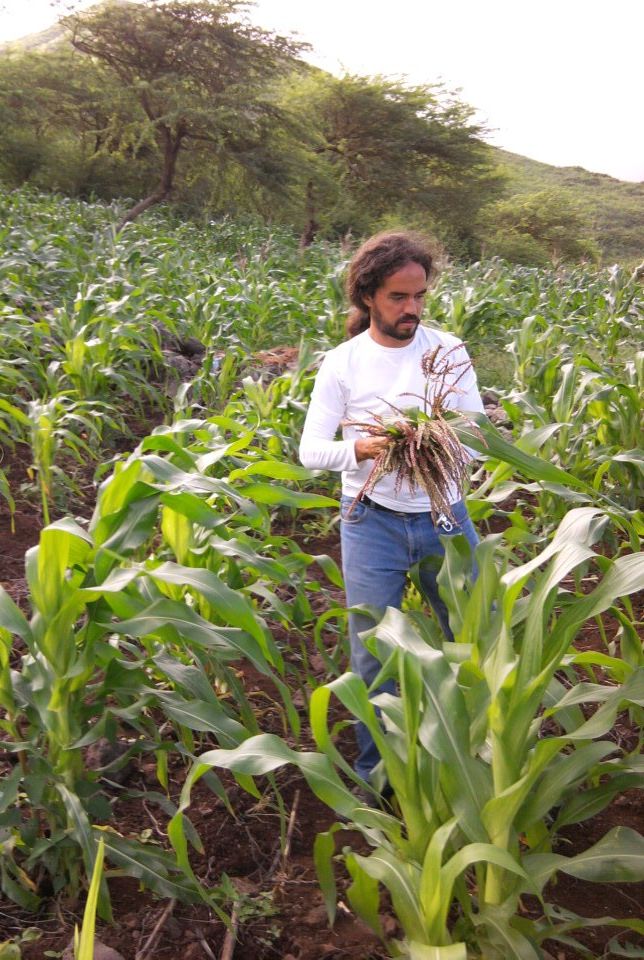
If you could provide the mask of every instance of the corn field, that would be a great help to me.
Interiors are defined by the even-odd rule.
[[[116,234],[117,208],[22,192],[0,195],[0,503],[5,543],[10,544],[29,514],[41,529],[26,551],[20,579],[0,571],[0,886],[4,916],[0,957],[37,958],[50,942],[43,920],[64,903],[77,919],[88,904],[76,951],[90,957],[95,912],[106,943],[120,918],[114,887],[126,882],[169,913],[180,908],[210,925],[200,956],[283,957],[290,953],[286,903],[298,886],[291,856],[296,830],[315,870],[306,892],[323,906],[325,939],[339,951],[299,955],[450,960],[644,956],[644,916],[631,908],[644,879],[644,837],[619,811],[635,804],[644,776],[641,757],[644,665],[641,642],[641,591],[644,586],[641,403],[644,386],[641,283],[621,269],[556,271],[511,267],[501,261],[447,266],[427,297],[426,318],[467,341],[491,418],[449,422],[462,441],[480,452],[466,501],[481,534],[474,582],[466,543],[450,536],[438,580],[456,642],[448,644],[412,582],[401,612],[390,608],[365,641],[398,691],[371,699],[363,681],[348,671],[345,616],[336,550],[337,478],[305,470],[296,462],[299,437],[320,354],[344,338],[343,271],[351,251],[321,242],[303,251],[288,233],[249,222],[179,223],[157,214]],[[205,856],[202,809],[244,842],[254,818],[272,817],[270,863],[252,888]],[[366,723],[382,756],[380,775],[394,790],[386,810],[361,806],[352,791],[351,726]],[[556,900],[565,879],[626,891],[614,913],[580,914]],[[136,946],[136,957],[183,955],[154,941]],[[337,933],[358,919],[369,932],[357,947]],[[125,809],[150,816],[151,829],[129,829]],[[321,820],[297,825],[305,795]],[[618,818],[599,838],[591,829],[608,810]],[[593,839],[571,851],[567,839],[574,830]]]

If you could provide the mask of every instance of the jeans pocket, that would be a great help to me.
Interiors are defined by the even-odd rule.
[[[343,523],[349,525],[355,525],[360,523],[364,518],[368,509],[362,501],[356,503],[354,498],[341,496],[340,517]]]

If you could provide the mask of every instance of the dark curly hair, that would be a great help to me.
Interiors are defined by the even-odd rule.
[[[350,262],[346,285],[347,294],[352,305],[347,318],[346,325],[347,334],[351,338],[368,329],[370,322],[369,310],[364,298],[373,296],[388,276],[410,263],[417,263],[424,268],[428,280],[432,274],[433,259],[428,240],[419,235],[404,231],[388,231],[377,234],[365,241],[358,250]]]

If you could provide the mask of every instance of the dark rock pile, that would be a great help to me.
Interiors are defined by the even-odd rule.
[[[195,337],[182,338],[173,333],[161,321],[154,321],[152,325],[156,332],[164,362],[166,389],[170,395],[174,395],[180,382],[192,379],[199,371],[206,353],[206,346]]]

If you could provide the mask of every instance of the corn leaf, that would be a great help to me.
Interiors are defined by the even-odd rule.
[[[97,845],[96,856],[83,917],[83,920],[78,947],[75,956],[75,960],[94,960],[94,942],[96,913],[102,878],[102,871],[104,855],[104,840],[100,839]]]
[[[330,926],[334,926],[337,904],[337,889],[332,861],[335,851],[335,846],[334,829],[320,832],[316,836],[314,843],[314,849],[313,853],[316,873],[327,911]]]

